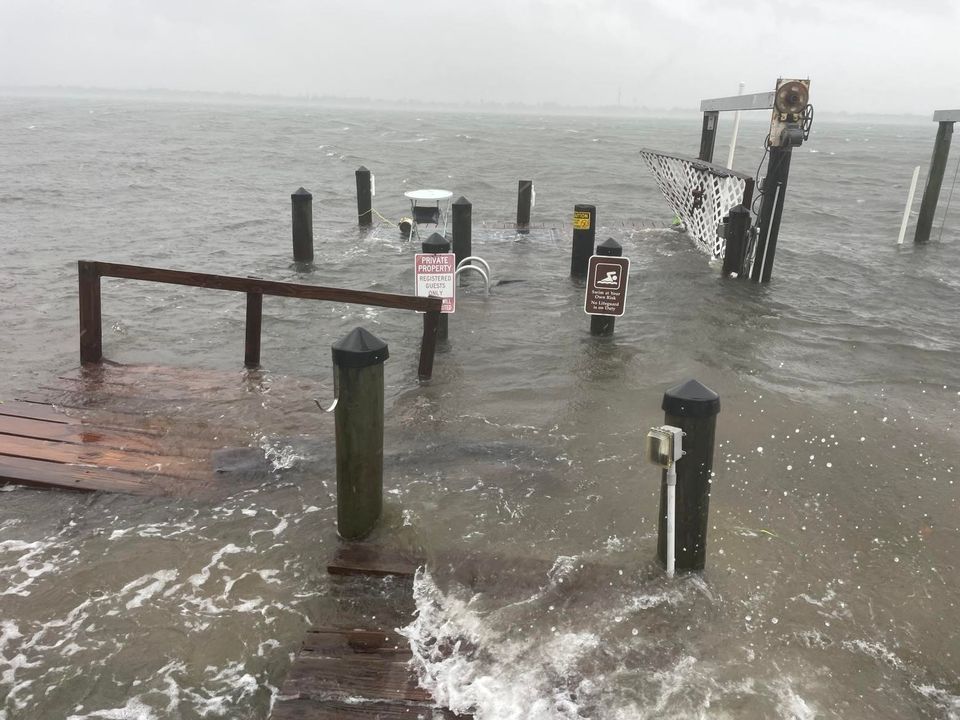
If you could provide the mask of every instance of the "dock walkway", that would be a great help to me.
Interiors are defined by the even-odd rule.
[[[410,662],[412,656],[407,639],[398,634],[394,628],[413,619],[412,580],[418,561],[402,554],[359,543],[341,543],[327,568],[330,575],[343,581],[343,585],[334,584],[335,591],[343,595],[344,605],[351,602],[350,578],[394,578],[401,584],[400,592],[368,614],[365,627],[344,626],[345,618],[328,619],[329,624],[309,630],[283,684],[270,720],[388,720],[421,718],[425,720],[467,718],[437,707],[426,690],[420,688]]]

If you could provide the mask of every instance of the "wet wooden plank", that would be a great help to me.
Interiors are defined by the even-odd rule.
[[[7,416],[28,418],[46,422],[63,424],[68,423],[75,423],[79,420],[68,415],[61,409],[53,406],[49,403],[22,402],[22,401],[13,400],[0,402],[0,416]]]
[[[469,716],[459,716],[447,710],[441,710],[428,703],[391,703],[380,701],[346,703],[332,700],[321,701],[311,698],[287,698],[282,698],[277,701],[270,720],[433,720],[438,717],[447,720],[463,720]]]
[[[161,454],[157,436],[117,430],[101,430],[91,425],[87,426],[80,424],[51,422],[13,416],[0,416],[0,445],[3,435],[9,435],[74,444],[93,444],[115,449],[125,449],[148,453]]]
[[[211,475],[208,463],[196,458],[175,457],[124,451],[87,445],[80,445],[8,435],[0,435],[0,456],[10,456],[41,460],[47,462],[86,465],[131,472],[199,478]]]
[[[283,695],[321,699],[343,700],[352,697],[366,698],[370,700],[427,702],[431,699],[429,693],[418,685],[415,675],[408,666],[407,659],[398,660],[360,655],[335,658],[317,657],[302,653],[295,661],[281,690]]]
[[[412,577],[423,561],[411,554],[380,546],[362,543],[352,543],[340,542],[337,547],[333,559],[328,563],[327,570],[331,575],[359,575]]]
[[[301,648],[301,653],[319,657],[343,657],[355,655],[367,655],[400,659],[405,661],[410,659],[411,653],[407,639],[393,631],[352,629],[318,628],[307,632]]]
[[[0,484],[12,483],[34,487],[87,492],[104,491],[143,495],[159,495],[168,494],[170,488],[160,483],[152,482],[149,478],[97,468],[90,468],[16,457],[0,456]]]

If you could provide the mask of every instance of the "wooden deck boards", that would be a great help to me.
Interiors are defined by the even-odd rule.
[[[435,705],[427,691],[420,687],[410,663],[412,656],[408,641],[389,627],[340,627],[337,623],[350,621],[338,616],[330,625],[313,629],[306,633],[300,650],[282,687],[270,720],[394,720],[419,718],[423,720],[464,718]],[[384,578],[393,576],[409,581],[419,562],[407,553],[362,543],[340,543],[328,565],[328,571],[338,583],[350,583],[363,576],[373,579],[373,587]],[[393,598],[394,607],[377,611],[376,617],[401,617],[401,624],[412,618],[412,601],[409,582],[405,582],[403,596]],[[373,603],[382,602],[384,598],[374,598]]]
[[[92,492],[99,491],[160,495],[205,493],[216,487],[218,478],[210,456],[219,449],[249,446],[250,434],[223,421],[210,406],[229,402],[257,387],[261,379],[239,373],[146,366],[106,365],[75,370],[55,376],[34,390],[17,394],[14,399],[0,402],[0,484],[13,483],[34,487]],[[198,397],[202,397],[206,418],[194,414]]]

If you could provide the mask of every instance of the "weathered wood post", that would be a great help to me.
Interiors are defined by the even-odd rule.
[[[590,332],[592,336],[612,336],[614,333],[616,317],[604,315],[591,315],[591,321]],[[612,238],[608,239],[596,247],[596,255],[620,257],[623,253],[622,246]]]
[[[576,204],[574,208],[573,223],[573,237],[570,276],[577,279],[585,279],[588,271],[589,259],[593,252],[595,243],[596,221],[596,206],[588,204]]]
[[[724,276],[734,273],[742,276],[749,242],[749,234],[751,229],[752,217],[749,209],[743,205],[738,205],[730,210],[726,223],[725,244],[722,272]]]
[[[307,263],[312,262],[314,256],[313,249],[312,194],[301,186],[291,197],[293,248],[294,262]]]
[[[438,233],[433,233],[427,239],[423,241],[421,247],[423,253],[451,253],[451,242]],[[448,340],[448,321],[449,315],[446,313],[441,313],[438,321],[437,330],[437,338],[441,340]]]
[[[356,172],[357,199],[358,215],[358,221],[361,228],[372,226],[372,196],[373,191],[372,184],[372,174],[365,166],[361,166]]]
[[[529,180],[520,180],[518,184],[518,197],[516,227],[517,232],[521,234],[528,234],[530,223],[533,192],[533,181]]]
[[[260,365],[261,343],[262,311],[263,292],[247,291],[246,296],[245,350],[244,365],[248,368],[255,368]]]
[[[676,464],[677,479],[676,490],[676,570],[702,570],[705,566],[710,494],[715,437],[716,417],[720,410],[720,399],[717,394],[697,381],[692,379],[666,390],[661,406],[665,413],[665,424],[677,427],[684,431],[683,444],[684,455]],[[659,511],[657,555],[660,562],[666,566],[666,520],[667,470],[662,476]]]
[[[762,186],[762,198],[755,258],[751,274],[752,281],[769,282],[771,278],[783,210],[792,153],[792,147],[770,147],[768,170]]]
[[[456,256],[457,266],[464,258],[472,256],[472,203],[462,196],[452,203],[452,241],[453,251]]]
[[[383,362],[389,357],[388,345],[361,327],[357,327],[342,339],[332,345],[336,402],[335,415],[337,499],[337,525],[339,534],[343,539],[354,540],[365,538],[374,528],[382,512],[383,466],[384,390]]]
[[[101,279],[96,263],[88,261],[78,261],[79,297],[79,318],[80,358],[82,364],[93,363],[99,363],[102,359]]]
[[[934,148],[922,198],[914,239],[915,243],[928,242],[938,202],[950,148],[954,126],[953,121],[940,121],[938,127]]]
[[[706,111],[703,115],[703,121],[700,150],[698,156],[700,160],[712,163],[717,132],[719,116],[719,111]]]

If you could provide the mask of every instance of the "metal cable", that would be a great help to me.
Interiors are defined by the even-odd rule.
[[[948,201],[942,218],[941,225],[938,237],[938,242],[942,239],[942,235],[944,227],[949,211],[952,198],[956,184],[958,171],[960,171],[960,158],[958,158],[957,164],[950,193],[948,197]]]

